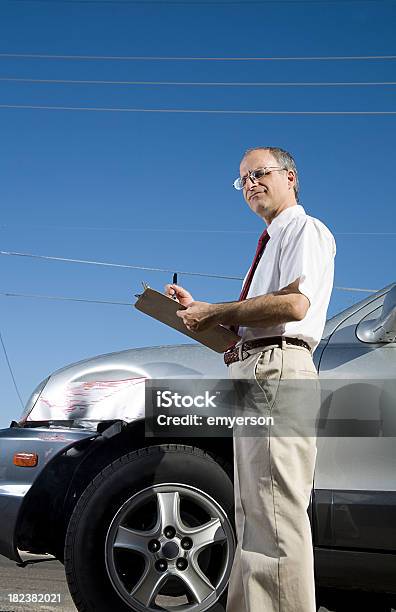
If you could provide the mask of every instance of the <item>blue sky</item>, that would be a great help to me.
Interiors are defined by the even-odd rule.
[[[249,210],[241,195],[231,188],[244,149],[266,145],[285,147],[294,154],[300,173],[302,203],[308,213],[323,220],[335,234],[337,249],[335,285],[378,289],[395,280],[396,218],[394,200],[394,145],[396,116],[312,116],[169,113],[128,113],[11,109],[0,108],[1,181],[0,251],[14,251],[244,277],[264,223]],[[0,0],[0,54],[190,57],[384,56],[394,54],[395,1],[298,2],[234,3],[67,2],[24,0]],[[48,373],[68,363],[93,355],[139,346],[184,342],[184,337],[128,307],[5,297],[0,295],[0,328],[23,400]],[[110,108],[305,111],[395,111],[395,86],[277,87],[43,84],[0,81],[0,104]],[[142,61],[15,58],[0,56],[0,78],[192,82],[395,82],[394,60],[337,61]],[[54,295],[133,302],[142,280],[161,290],[171,274],[96,267],[0,255],[0,291]],[[233,300],[239,293],[239,282],[181,275],[179,279],[198,299],[210,301]],[[22,412],[4,357],[0,352],[1,403],[0,426],[5,426]],[[361,294],[334,290],[329,310],[330,315],[365,297]]]

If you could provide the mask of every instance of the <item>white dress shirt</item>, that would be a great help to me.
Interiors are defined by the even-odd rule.
[[[328,228],[319,220],[307,214],[301,205],[294,205],[284,210],[274,218],[267,228],[270,239],[266,246],[253,278],[246,299],[280,290],[299,278],[299,291],[307,297],[310,303],[306,316],[300,321],[293,321],[266,327],[240,327],[238,332],[242,337],[242,341],[272,336],[284,336],[304,339],[313,351],[321,340],[326,319],[326,314],[333,286],[334,272],[334,260],[336,249],[334,237]]]

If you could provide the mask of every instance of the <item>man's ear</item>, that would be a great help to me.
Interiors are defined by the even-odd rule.
[[[296,182],[295,175],[294,171],[292,170],[288,170],[287,173],[289,185],[293,188],[294,188]]]

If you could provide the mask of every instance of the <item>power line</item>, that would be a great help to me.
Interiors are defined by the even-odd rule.
[[[98,299],[93,299],[72,297],[58,296],[46,295],[32,294],[9,292],[0,292],[0,295],[7,297],[15,297],[32,298],[52,300],[70,301],[79,302],[84,302],[88,303],[101,304],[114,305],[127,306],[131,307],[132,303],[128,302],[114,301]]]
[[[31,254],[27,253],[15,252],[0,251],[0,255],[25,257],[39,259],[65,262],[99,266],[149,271],[171,273],[175,273],[192,276],[197,276],[213,278],[219,278],[229,280],[244,280],[240,277],[219,275],[197,272],[190,272],[173,269],[167,269],[152,267],[137,266],[128,264],[121,264],[106,262],[91,260],[86,260],[70,258],[65,258],[52,256]]]
[[[259,115],[268,116],[272,115],[285,116],[354,116],[387,116],[396,115],[396,111],[265,111],[243,110],[207,109],[159,109],[137,108],[91,107],[48,106],[40,105],[20,105],[0,104],[0,109],[47,110],[70,111],[101,112],[124,113],[160,113],[183,114],[216,114],[239,115]]]
[[[32,299],[41,299],[55,301],[62,301],[84,303],[112,305],[132,307],[134,305],[130,302],[125,302],[109,300],[93,299],[78,297],[59,296],[36,294],[13,292],[6,292],[0,291],[0,295],[6,297],[12,297]],[[368,293],[377,293],[379,290],[356,288],[352,288],[336,287],[335,285],[334,289]]]
[[[36,2],[56,4],[92,4],[147,5],[151,4],[158,5],[214,5],[218,6],[225,5],[253,5],[280,4],[318,4],[322,3],[329,4],[341,4],[350,3],[354,4],[361,3],[369,3],[388,2],[392,3],[396,0],[7,0],[17,2]]]
[[[7,297],[12,297],[32,299],[41,299],[55,301],[69,301],[81,303],[87,303],[124,306],[131,307],[134,305],[130,302],[124,302],[107,300],[82,298],[75,297],[59,296],[36,294],[32,294],[12,292],[4,292],[0,291],[0,295]],[[379,290],[355,288],[350,288],[334,287],[334,289],[339,289],[357,292],[372,293],[377,293]]]
[[[243,277],[230,276],[198,272],[184,271],[174,269],[167,269],[148,267],[138,266],[127,264],[119,264],[93,260],[86,260],[34,254],[17,252],[0,251],[0,255],[9,256],[14,256],[31,258],[81,264],[131,269],[147,271],[161,272],[170,273],[188,276],[196,276],[221,279],[242,281]],[[379,289],[372,289],[349,287],[334,287],[335,289],[351,291],[375,293]]]
[[[234,229],[207,229],[185,228],[164,228],[136,227],[132,228],[108,227],[71,226],[56,226],[34,225],[26,225],[16,224],[14,225],[0,225],[0,230],[19,228],[38,230],[42,229],[48,231],[57,230],[80,231],[93,231],[114,232],[129,232],[138,233],[142,232],[167,233],[180,233],[217,234],[221,233],[226,234],[239,234],[258,235],[258,231]]]
[[[20,393],[16,381],[7,352],[4,341],[0,330],[0,342],[2,346],[6,361],[12,380],[17,394],[22,407],[23,408],[24,408],[24,404]]]
[[[42,229],[48,231],[58,230],[77,231],[84,231],[121,232],[128,232],[139,233],[143,232],[158,233],[186,233],[209,234],[235,234],[258,235],[258,232],[253,230],[229,229],[207,229],[185,228],[166,228],[136,227],[132,228],[126,227],[122,228],[118,227],[73,226],[35,225],[13,224],[0,224],[0,230],[4,230],[12,228],[38,230]],[[346,236],[350,237],[357,236],[375,236],[382,237],[387,236],[392,237],[396,237],[396,232],[337,232],[333,231],[334,236]]]
[[[207,229],[185,228],[167,228],[135,227],[131,228],[109,227],[71,226],[57,226],[35,225],[20,225],[22,224],[8,225],[0,224],[0,230],[4,230],[12,228],[20,228],[37,230],[42,229],[48,231],[57,230],[80,231],[92,231],[115,232],[138,232],[173,233],[211,233],[216,234],[221,233],[228,234],[232,233],[258,235],[258,231],[234,229]]]
[[[373,55],[351,56],[312,56],[262,57],[217,57],[169,56],[114,56],[92,55],[71,55],[49,54],[25,53],[5,53],[0,53],[0,58],[41,59],[68,60],[89,60],[112,61],[230,61],[234,62],[239,61],[333,61],[355,61],[378,60],[396,60],[396,55]]]
[[[109,80],[86,80],[64,79],[42,79],[30,78],[8,77],[0,77],[0,82],[31,83],[42,84],[103,85],[107,85],[146,86],[201,86],[216,87],[338,87],[345,86],[352,87],[375,86],[395,86],[396,82],[332,82],[196,82],[174,81],[127,81],[123,80],[119,81]]]
[[[345,291],[358,292],[371,293],[375,293],[379,291],[378,289],[370,289],[362,288],[350,287],[346,287],[334,286],[334,289]]]

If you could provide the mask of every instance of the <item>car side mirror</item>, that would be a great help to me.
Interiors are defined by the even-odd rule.
[[[359,340],[366,342],[375,343],[379,342],[386,343],[396,342],[396,285],[387,294],[383,303],[381,314],[377,319],[362,321],[357,327],[356,334]]]

